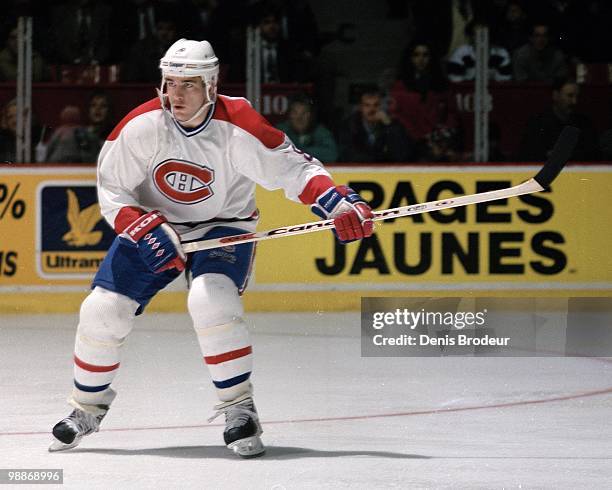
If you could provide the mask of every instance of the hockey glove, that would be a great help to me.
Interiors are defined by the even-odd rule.
[[[311,207],[312,212],[324,219],[333,219],[335,228],[334,232],[339,241],[343,244],[371,236],[373,231],[373,214],[371,209],[364,199],[351,188],[344,186],[337,186],[329,189],[319,196]]]
[[[159,212],[155,210],[141,216],[125,228],[122,235],[137,244],[137,249],[143,261],[153,273],[157,273],[174,268],[180,271],[184,270],[186,257],[182,249],[179,236],[167,222],[166,218]]]

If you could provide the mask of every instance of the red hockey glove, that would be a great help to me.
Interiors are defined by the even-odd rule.
[[[184,270],[186,257],[182,249],[179,236],[168,223],[166,219],[159,211],[155,210],[141,216],[125,228],[121,235],[136,243],[141,258],[152,272],[157,273],[174,268],[180,271]]]
[[[334,232],[341,243],[347,243],[364,238],[371,237],[373,230],[373,214],[371,209],[364,199],[351,188],[344,186],[337,186],[329,189],[319,196],[311,207],[312,212],[324,219],[334,219],[334,224],[335,228]]]

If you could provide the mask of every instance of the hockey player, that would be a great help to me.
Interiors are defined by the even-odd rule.
[[[173,44],[160,61],[161,83],[158,97],[134,109],[112,130],[98,158],[98,194],[102,215],[118,233],[93,281],[91,294],[82,303],[74,350],[74,386],[68,401],[75,410],[54,426],[51,452],[76,447],[84,436],[97,431],[116,394],[110,386],[119,368],[121,347],[131,330],[135,316],[141,314],[153,296],[188,268],[192,278],[187,306],[220,403],[215,409],[226,418],[225,444],[241,457],[257,456],[265,451],[260,438],[262,431],[253,399],[251,382],[252,352],[240,297],[247,284],[254,255],[254,243],[184,254],[180,243],[255,231],[259,215],[253,198],[256,183],[267,189],[283,189],[287,198],[307,204],[323,219],[334,219],[336,237],[344,243],[372,235],[372,210],[358,194],[346,187],[335,185],[329,174],[316,159],[296,149],[284,133],[274,128],[243,99],[217,95],[218,61],[209,42],[182,39]]]

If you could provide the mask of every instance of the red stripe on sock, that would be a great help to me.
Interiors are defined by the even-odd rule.
[[[207,364],[218,364],[224,362],[242,357],[252,353],[252,348],[253,347],[249,346],[244,348],[236,350],[213,356],[205,356],[204,359]]]
[[[87,363],[81,360],[75,355],[74,357],[74,361],[76,365],[85,370],[91,372],[109,372],[114,370],[119,367],[120,363],[114,365],[108,366],[98,366]]]

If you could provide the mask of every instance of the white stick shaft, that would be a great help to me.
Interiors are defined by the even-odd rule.
[[[378,221],[419,214],[468,205],[503,199],[545,190],[533,178],[525,182],[514,187],[452,198],[390,209],[374,212],[374,221]],[[183,244],[183,251],[187,253],[226,246],[298,235],[334,228],[333,220],[326,220],[288,226],[266,231],[249,233]]]

